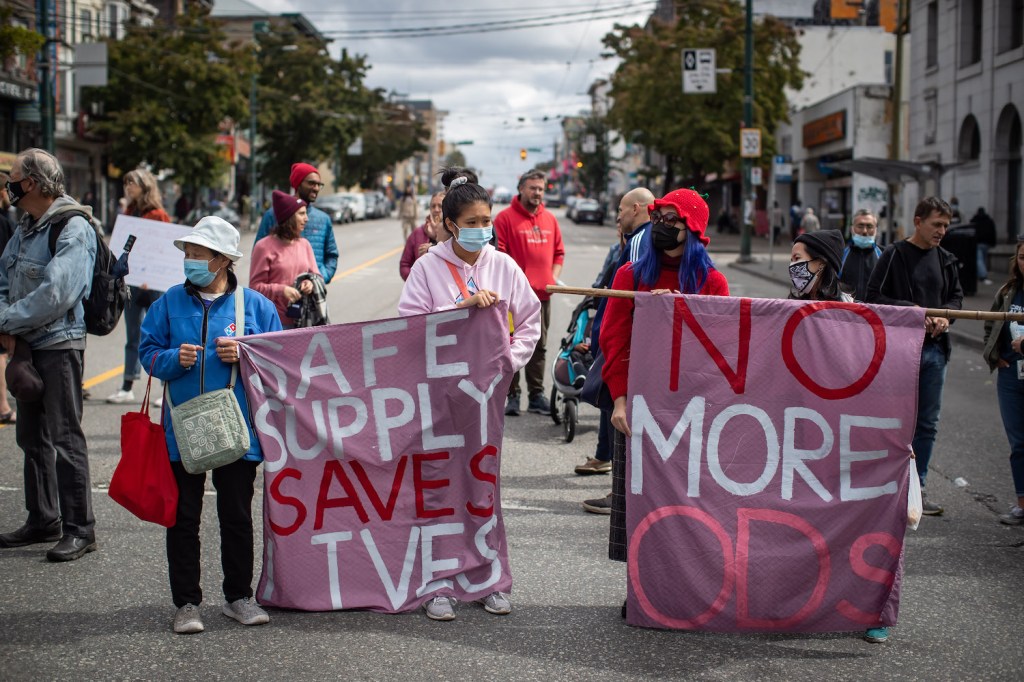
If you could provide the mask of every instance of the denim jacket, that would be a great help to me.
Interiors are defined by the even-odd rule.
[[[82,300],[89,294],[96,255],[96,233],[89,221],[81,217],[72,218],[61,233],[52,258],[49,246],[49,226],[65,212],[75,210],[91,215],[91,209],[80,205],[66,194],[56,199],[48,211],[36,222],[26,213],[0,258],[0,332],[23,337],[34,350],[85,337],[86,329]]]

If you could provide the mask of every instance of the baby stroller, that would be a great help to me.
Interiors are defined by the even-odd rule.
[[[593,356],[590,350],[591,330],[598,305],[597,298],[588,296],[574,309],[566,335],[561,342],[561,348],[552,365],[553,387],[550,400],[550,414],[555,424],[563,426],[565,442],[570,442],[574,439],[578,416],[579,394],[584,385],[588,371],[593,363]]]

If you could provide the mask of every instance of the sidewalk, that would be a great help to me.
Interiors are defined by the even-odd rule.
[[[776,244],[774,250],[774,268],[770,270],[768,266],[769,245],[765,238],[755,236],[752,240],[752,254],[753,262],[741,264],[733,262],[730,266],[748,274],[789,286],[787,263],[789,259],[789,244]],[[964,346],[979,353],[983,348],[984,322],[973,320],[959,320],[949,329],[955,345]],[[979,281],[976,295],[964,297],[962,309],[988,311],[991,307],[996,292],[1005,280],[1005,275],[992,271],[993,284],[987,286]],[[715,253],[739,253],[740,235],[721,235],[710,232],[711,243],[709,250],[713,257]]]

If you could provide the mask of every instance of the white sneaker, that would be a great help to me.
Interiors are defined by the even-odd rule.
[[[253,598],[249,597],[236,600],[235,602],[225,603],[222,607],[222,613],[244,625],[248,626],[265,624],[269,622],[269,616],[256,602]]]
[[[133,402],[135,401],[135,397],[132,391],[118,390],[117,392],[107,397],[105,402],[112,404],[123,404]]]
[[[151,399],[151,403],[150,403],[153,408],[158,409],[162,408],[163,402],[162,398],[162,394],[154,399]]]
[[[203,632],[204,628],[200,615],[199,608],[191,604],[186,604],[177,610],[174,620],[173,629],[176,634],[193,634]]]

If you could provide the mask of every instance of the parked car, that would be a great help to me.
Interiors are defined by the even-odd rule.
[[[570,196],[565,200],[566,212],[566,218],[575,220],[575,209],[577,204],[582,198],[575,196]]]
[[[195,225],[202,217],[209,216],[215,216],[223,219],[237,228],[240,227],[241,219],[238,213],[231,207],[219,201],[214,200],[207,206],[199,206],[192,209],[187,216],[184,224],[189,225]]]
[[[355,221],[354,209],[351,201],[345,196],[341,194],[334,194],[319,197],[315,203],[316,207],[325,212],[330,216],[332,223],[349,223]]]
[[[354,220],[363,220],[367,219],[367,204],[365,195],[361,193],[342,193],[341,195],[351,202],[354,213]]]
[[[577,224],[585,222],[599,224],[603,224],[605,216],[605,212],[597,200],[591,199],[580,199],[575,204],[573,217],[573,221]]]
[[[544,195],[544,204],[546,208],[554,208],[562,206],[562,200],[560,195],[556,192],[546,192]]]
[[[368,219],[376,219],[388,216],[388,204],[386,196],[381,192],[377,191],[363,192],[366,203],[366,211]]]

